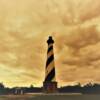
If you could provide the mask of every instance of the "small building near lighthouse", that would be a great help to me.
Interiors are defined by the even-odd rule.
[[[54,39],[53,41],[52,36],[49,36],[49,39],[47,41],[48,46],[47,55],[47,59],[45,69],[45,79],[43,83],[43,92],[46,93],[54,93],[58,92],[57,89],[56,75],[55,66],[54,57],[54,53],[53,49]]]

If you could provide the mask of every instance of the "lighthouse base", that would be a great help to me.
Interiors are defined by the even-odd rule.
[[[46,93],[57,93],[58,92],[57,87],[57,82],[43,82],[43,92]]]

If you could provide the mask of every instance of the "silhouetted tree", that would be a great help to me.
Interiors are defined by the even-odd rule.
[[[5,87],[2,82],[1,84],[0,82],[0,89],[4,89]]]

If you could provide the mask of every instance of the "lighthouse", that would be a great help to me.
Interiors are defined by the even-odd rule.
[[[45,79],[43,83],[43,91],[46,93],[56,93],[57,92],[57,88],[56,75],[55,66],[54,57],[54,53],[53,49],[54,39],[53,41],[52,36],[49,36],[49,39],[47,41],[48,46],[47,55],[47,59],[45,69]]]

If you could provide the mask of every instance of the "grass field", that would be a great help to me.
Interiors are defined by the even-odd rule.
[[[0,96],[0,100],[100,100],[100,95],[77,95],[73,94],[73,95],[68,94],[56,95],[42,95],[32,94],[30,95],[14,95],[4,96]]]

